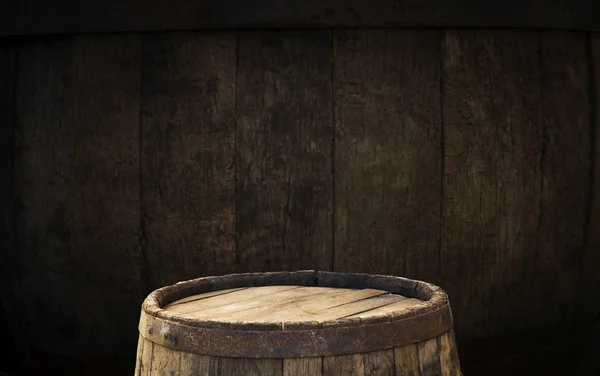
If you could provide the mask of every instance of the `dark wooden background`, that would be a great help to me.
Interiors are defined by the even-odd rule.
[[[535,362],[533,352],[566,340],[579,330],[587,330],[600,312],[599,249],[600,204],[598,200],[597,123],[600,35],[586,32],[464,29],[323,29],[136,33],[4,39],[0,57],[0,172],[3,305],[20,362],[73,374],[130,374],[133,370],[140,303],[152,289],[190,278],[236,272],[311,269],[400,275],[437,283],[447,291],[453,305],[461,357],[467,376],[520,361]],[[559,368],[549,360],[565,360],[544,352],[534,369],[546,364],[550,374]],[[575,342],[580,352],[586,350],[584,342]]]

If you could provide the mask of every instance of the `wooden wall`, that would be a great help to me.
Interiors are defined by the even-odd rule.
[[[9,322],[23,362],[80,375],[102,364],[114,375],[132,373],[141,300],[154,288],[189,278],[235,272],[311,269],[403,275],[440,284],[451,296],[464,371],[522,353],[529,353],[592,324],[600,310],[599,282],[600,211],[596,132],[600,67],[600,36],[584,32],[456,29],[315,29],[87,35],[4,40],[0,64],[0,172],[3,297]]]

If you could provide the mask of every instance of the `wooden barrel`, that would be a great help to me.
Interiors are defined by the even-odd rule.
[[[458,357],[452,330],[452,317],[447,296],[440,288],[428,283],[398,277],[360,274],[348,274],[308,271],[292,272],[236,274],[217,277],[207,277],[179,283],[153,292],[144,302],[139,327],[139,340],[136,376],[165,375],[213,375],[242,376],[253,374],[268,375],[342,375],[349,374],[442,376],[461,375]]]

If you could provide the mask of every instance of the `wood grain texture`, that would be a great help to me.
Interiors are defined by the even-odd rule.
[[[141,335],[138,335],[138,343],[136,357],[136,364],[134,372],[134,376],[139,376],[142,374],[143,360],[143,359],[145,340]]]
[[[394,357],[394,348],[389,350],[384,350],[375,352],[371,352],[364,354],[365,375],[372,376],[387,376],[396,374],[396,365]]]
[[[438,355],[440,360],[441,372],[441,376],[461,376],[459,358],[453,331],[452,329],[446,333],[438,337],[438,341],[439,351]]]
[[[323,375],[330,376],[337,375],[360,376],[366,376],[365,371],[364,354],[353,354],[351,355],[345,355],[325,357],[323,359]]]
[[[580,286],[600,286],[600,273],[596,273],[600,265],[600,233],[598,229],[600,225],[600,34],[593,33],[588,35],[588,59],[590,79],[590,86],[589,97],[591,110],[590,114],[591,126],[591,158],[593,167],[591,181],[591,202],[589,208],[587,227],[587,239],[586,250],[581,261]],[[581,305],[573,310],[579,312],[586,317],[595,317],[600,310],[600,290],[583,288],[578,288],[579,294],[577,301]],[[600,322],[595,326],[600,328]],[[597,345],[600,349],[600,340]],[[600,331],[596,330],[599,336]]]
[[[186,303],[190,303],[196,301],[201,300],[215,296],[224,295],[244,289],[245,288],[233,288],[235,289],[230,289],[215,291],[207,293],[200,294],[194,295],[181,299],[175,301],[166,305],[163,308],[167,309],[176,305],[180,305]]]
[[[83,357],[131,353],[135,346],[135,333],[129,329],[136,326],[140,304],[145,293],[139,240],[138,107],[139,83],[139,37],[130,36],[81,37],[22,45],[20,56],[17,116],[19,120],[16,136],[15,159],[18,238],[21,246],[20,266],[26,295],[24,321],[30,326],[30,345],[42,353],[53,353],[59,348],[62,355]],[[115,281],[119,281],[119,289],[114,288]]]
[[[422,302],[421,300],[412,298],[407,298],[399,301],[376,308],[370,310],[359,314],[348,316],[348,318],[354,318],[359,317],[364,319],[365,318],[382,315],[389,314],[396,314],[403,311],[408,310],[412,307]]]
[[[310,0],[294,3],[283,3],[273,0],[263,0],[250,3],[237,0],[228,0],[216,2],[199,2],[191,0],[179,0],[175,2],[156,0],[142,2],[121,0],[88,1],[84,4],[73,0],[56,0],[51,3],[40,0],[5,0],[0,5],[0,35],[72,33],[130,31],[153,31],[207,29],[307,27],[466,27],[553,28],[587,30],[600,30],[600,24],[596,15],[600,13],[600,5],[594,0],[558,0],[551,3],[535,0],[519,1],[513,0],[481,2],[474,0],[457,0],[447,1],[435,0],[407,1],[379,0],[367,2],[356,0]]]
[[[299,375],[314,376],[322,376],[323,358],[319,357],[313,357],[309,358],[297,358],[283,359],[283,376],[295,376]]]
[[[297,292],[300,289],[296,286],[266,286],[261,288],[249,288],[235,293],[227,294],[215,297],[192,302],[187,304],[178,305],[169,310],[175,312],[186,313],[198,318],[204,318],[217,319],[220,317],[227,317],[239,311],[244,311],[258,307],[263,304],[268,304],[275,301],[285,301],[299,295]],[[305,295],[301,292],[300,295]]]
[[[221,365],[219,376],[283,376],[283,359],[256,359],[234,358],[221,358],[222,366]]]
[[[142,138],[142,200],[145,241],[150,271],[151,286],[156,288],[187,279],[233,272],[235,260],[235,237],[234,166],[236,41],[234,32],[200,34],[145,34],[143,43]]]
[[[180,363],[179,376],[192,376],[219,375],[219,368],[221,361],[220,359],[210,357],[197,354],[182,352],[180,355]]]
[[[348,355],[309,358],[271,359],[259,359],[212,357],[175,351],[152,343],[142,338],[138,352],[138,362],[136,368],[136,376],[164,375],[179,376],[204,375],[240,376],[251,375],[289,375],[328,376],[341,375],[364,376],[412,375],[435,376],[460,376],[460,366],[451,354],[456,352],[452,337],[446,335],[416,344],[393,349]],[[445,345],[451,346],[444,350]]]
[[[183,303],[176,302],[164,308],[166,311],[186,314],[191,317],[204,320],[258,322],[280,322],[282,318],[291,315],[296,315],[296,322],[302,315],[297,311],[304,311],[309,314],[311,321],[323,322],[344,317],[367,317],[371,311],[392,306],[399,301],[409,301],[404,296],[388,293],[384,291],[367,289],[360,290],[317,287],[283,286],[264,286],[260,287],[252,287],[225,294],[211,296]],[[416,299],[409,299],[418,303],[423,301]],[[391,308],[387,312],[395,312]],[[397,311],[405,307],[398,307]],[[210,295],[215,293],[206,293]]]
[[[134,350],[136,336],[128,329],[138,324],[138,309],[148,290],[146,283],[146,262],[140,245],[139,141],[140,43],[140,35],[77,36],[73,41],[73,88],[69,102],[71,107],[69,117],[72,154],[69,199],[65,205],[70,231],[71,260],[75,266],[71,280],[73,293],[77,297],[75,303],[75,316],[82,321],[81,339],[86,346],[89,338],[94,338],[102,353],[123,353]],[[119,288],[115,289],[115,281],[119,281]]]
[[[23,320],[39,336],[35,345],[49,349],[58,348],[67,353],[74,352],[76,344],[61,333],[61,329],[69,333],[73,317],[65,317],[67,312],[72,312],[72,299],[70,277],[72,272],[71,249],[68,243],[70,235],[66,217],[66,202],[68,198],[68,177],[71,173],[70,152],[68,136],[69,125],[61,119],[66,118],[67,104],[69,100],[68,79],[72,66],[72,45],[70,39],[49,44],[39,43],[23,46],[19,49],[20,61],[19,67],[17,112],[19,121],[15,136],[15,186],[17,235],[20,246],[19,264],[22,269],[23,293],[29,297],[23,302],[25,310]],[[28,337],[31,346],[34,338]],[[48,342],[40,345],[39,340]]]
[[[438,340],[438,338],[433,338],[426,341],[417,344],[418,351],[419,367],[419,375],[428,376],[433,376],[442,375],[442,370],[439,355],[440,350]]]
[[[579,288],[580,275],[586,243],[586,228],[591,202],[590,182],[591,176],[590,106],[589,91],[590,83],[586,36],[579,33],[555,32],[544,32],[541,38],[543,108],[544,116],[544,146],[541,164],[542,179],[537,251],[539,257],[536,264],[535,277],[541,284],[536,293],[545,298],[538,307],[539,313],[529,322],[533,325],[568,323],[559,329],[559,333],[569,333],[591,319],[578,312],[572,312],[574,294]],[[600,303],[595,303],[597,315]]]
[[[334,38],[335,123],[336,127],[335,154],[335,271],[360,272],[400,275],[435,282],[438,256],[441,200],[441,130],[439,85],[440,55],[439,35],[436,31],[382,30],[335,31]]]
[[[1,40],[20,46],[0,56],[0,173],[14,169],[14,180],[0,178],[0,256],[6,255],[13,240],[20,248],[0,260],[12,284],[13,316],[23,327],[19,339],[32,348],[32,363],[43,365],[27,374],[49,372],[60,356],[65,363],[94,356],[107,368],[111,357],[132,360],[140,300],[151,288],[193,277],[237,271],[315,268],[397,274],[436,282],[449,293],[460,339],[480,339],[485,345],[479,358],[484,364],[525,350],[514,364],[507,361],[497,372],[510,374],[528,359],[533,370],[545,361],[545,368],[559,372],[552,362],[576,362],[557,351],[555,356],[528,354],[589,324],[599,312],[598,281],[599,161],[597,121],[600,46],[598,34],[517,30],[362,30],[293,30],[247,31],[229,32],[152,34],[140,35],[109,35]],[[19,69],[17,86],[5,75],[14,67]],[[6,109],[16,92],[15,112]],[[239,234],[239,253],[235,255],[235,234]],[[396,306],[410,309],[411,301],[402,301]],[[213,361],[206,369],[220,369]]]
[[[419,374],[419,363],[418,348],[417,344],[402,347],[398,347],[394,349],[394,358],[396,369],[396,376],[410,376]]]
[[[240,314],[233,315],[232,319],[247,322],[268,322],[279,321],[283,318],[288,317],[293,317],[295,312],[298,310],[298,305],[304,304],[312,299],[311,295],[307,297],[299,298],[291,300],[287,300],[268,306],[261,306],[238,313]],[[320,297],[335,296],[340,293],[332,289],[328,291],[320,293]],[[273,317],[277,320],[272,320],[268,317]],[[269,315],[266,318],[265,315]]]
[[[150,372],[151,375],[162,376],[162,375],[169,376],[179,376],[181,365],[181,352],[154,344],[152,348],[152,360]]]
[[[143,338],[139,339],[143,342],[138,348],[138,360],[136,366],[137,372],[135,376],[151,375],[152,369],[152,365],[154,358],[154,348],[159,346]]]
[[[0,354],[0,368],[8,372],[16,372],[17,363],[16,358],[25,356],[27,343],[25,329],[20,319],[23,311],[20,301],[20,275],[14,271],[18,264],[19,256],[15,225],[14,180],[14,147],[16,120],[15,111],[17,72],[17,46],[6,43],[0,45],[0,177],[0,313],[4,321],[0,325],[0,335],[8,340],[8,349],[7,354]]]
[[[534,318],[541,313],[541,307],[533,311],[518,309],[539,296],[539,284],[546,284],[542,279],[532,279],[531,273],[536,264],[536,241],[540,211],[540,183],[542,176],[540,165],[544,137],[539,65],[539,39],[537,33],[522,31],[463,31],[445,31],[443,59],[444,171],[443,234],[438,283],[448,293],[456,319],[455,325],[460,336],[493,336],[508,330],[525,329],[526,317]],[[540,251],[540,261],[548,257]],[[555,260],[550,260],[555,266],[561,265]],[[540,299],[549,298],[547,294]]]
[[[331,270],[332,204],[332,173],[331,168],[332,116],[330,38],[328,30],[303,31],[239,32],[237,99],[236,115],[237,121],[236,198],[239,271],[255,271],[305,269]]]

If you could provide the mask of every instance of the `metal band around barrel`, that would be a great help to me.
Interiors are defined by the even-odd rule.
[[[156,317],[142,311],[139,329],[142,336],[148,340],[162,346],[181,351],[211,356],[221,356],[245,358],[281,358],[314,357],[350,354],[382,350],[414,344],[443,334],[451,328],[453,319],[449,305],[445,304],[438,309],[414,316],[387,322],[355,326],[301,330],[265,331],[231,330],[213,328],[190,326]]]

